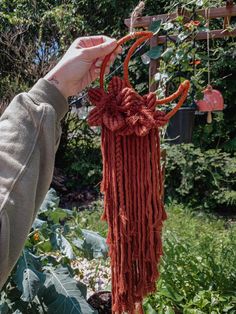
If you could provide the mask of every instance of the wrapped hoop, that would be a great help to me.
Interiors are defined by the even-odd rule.
[[[143,42],[153,37],[153,32],[144,31],[142,32],[137,32],[126,36],[120,39],[117,43],[117,47],[110,54],[105,57],[101,67],[100,78],[100,88],[104,89],[104,77],[106,66],[112,54],[119,46],[131,39],[139,37],[134,44],[130,48],[126,57],[124,61],[124,80],[127,86],[131,88],[132,87],[129,81],[128,67],[130,59],[136,48],[140,46]],[[156,105],[161,105],[170,102],[180,96],[180,98],[176,106],[168,113],[167,112],[166,118],[170,119],[177,111],[181,107],[187,96],[190,86],[190,82],[187,80],[181,83],[177,91],[169,96],[160,100],[157,99]]]

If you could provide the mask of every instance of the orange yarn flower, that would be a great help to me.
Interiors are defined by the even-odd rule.
[[[89,95],[90,101],[96,106],[90,113],[88,121],[91,126],[105,126],[112,131],[116,131],[118,135],[128,135],[135,134],[138,136],[145,136],[151,128],[156,128],[164,125],[168,121],[165,117],[165,113],[155,108],[156,104],[156,93],[150,93],[143,96],[139,95],[136,91],[131,88],[125,86],[125,82],[119,77],[113,77],[108,87],[108,91],[107,93],[103,90],[99,88],[89,90]]]

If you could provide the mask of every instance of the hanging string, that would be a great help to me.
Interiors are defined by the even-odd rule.
[[[135,29],[134,24],[136,22],[137,18],[139,18],[142,14],[143,11],[145,7],[145,1],[140,1],[138,5],[136,6],[131,15],[130,25],[130,29],[129,30],[131,35],[134,34]]]
[[[205,13],[207,21],[206,23],[207,29],[207,53],[208,59],[207,63],[208,71],[208,85],[210,85],[211,81],[210,64],[210,17],[209,19],[210,13],[210,8],[206,8]]]

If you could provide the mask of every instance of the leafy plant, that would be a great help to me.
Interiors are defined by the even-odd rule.
[[[196,7],[192,11],[188,9],[188,13],[191,18],[189,22],[187,22],[183,15],[178,15],[175,19],[164,22],[158,27],[158,32],[166,36],[166,44],[152,48],[147,54],[151,59],[160,59],[158,70],[154,80],[158,83],[157,93],[159,97],[164,97],[166,93],[172,92],[183,80],[187,79],[191,80],[192,89],[191,92],[191,96],[184,105],[194,107],[195,105],[195,99],[201,97],[203,88],[205,83],[204,80],[204,72],[206,72],[206,66],[200,67],[198,65],[202,63],[199,51],[199,45],[195,40],[197,33],[201,31],[205,31],[204,20],[201,16],[196,16]],[[155,28],[156,21],[151,24],[150,29]]]
[[[167,207],[168,218],[164,225],[164,232],[163,236],[164,252],[160,267],[160,278],[157,284],[157,292],[147,297],[144,302],[145,314],[194,314],[199,313],[204,314],[208,313],[221,314],[225,313],[234,314],[236,310],[236,296],[235,292],[236,276],[235,270],[236,256],[234,248],[236,244],[236,229],[233,220],[218,219],[213,215],[195,211],[190,207],[172,201]],[[99,209],[80,212],[80,223],[82,227],[88,227],[97,231],[103,229],[104,235],[107,230],[106,226],[97,223],[97,218],[102,214],[101,203]]]
[[[183,144],[175,146],[171,146],[167,148],[167,159],[165,185],[166,185],[166,198],[173,198],[190,204],[196,208],[201,209],[209,209],[213,210],[222,209],[226,210],[234,207],[236,203],[236,175],[236,156],[231,157],[230,154],[223,152],[220,150],[212,150],[202,151],[191,144]]]
[[[236,279],[234,266],[236,261],[236,255],[233,249],[236,243],[236,230],[234,226],[230,224],[226,230],[224,221],[218,220],[213,216],[198,215],[192,214],[190,208],[185,208],[181,205],[172,202],[168,208],[168,214],[169,218],[165,225],[165,230],[163,238],[164,244],[164,253],[160,270],[160,279],[157,284],[157,292],[147,298],[144,304],[145,308],[145,313],[160,314],[170,313],[173,314],[179,313],[184,314],[203,314],[208,313],[221,314],[225,313],[234,314],[236,310],[236,296],[234,287],[236,283]]]
[[[196,100],[202,99],[202,93],[208,83],[208,60],[207,45],[206,41],[195,40],[199,32],[206,32],[208,29],[206,19],[201,15],[196,14],[199,9],[203,11],[210,7],[216,7],[224,5],[222,1],[217,2],[213,0],[189,1],[185,0],[177,1],[169,1],[166,5],[165,10],[170,13],[178,11],[178,16],[172,20],[163,21],[160,28],[155,28],[157,21],[153,22],[150,29],[158,29],[160,35],[166,35],[166,42],[158,47],[154,47],[147,55],[154,59],[159,59],[157,72],[155,76],[155,80],[157,84],[157,93],[159,97],[164,97],[174,91],[181,82],[186,78],[190,80],[191,84],[191,89],[184,106],[196,108]],[[195,117],[195,126],[193,136],[194,144],[204,149],[219,148],[229,152],[235,152],[235,113],[235,86],[232,79],[235,74],[235,44],[234,39],[227,37],[226,38],[210,40],[209,46],[211,83],[213,87],[221,91],[224,98],[225,108],[223,112],[213,112],[213,122],[210,126],[206,124],[206,115],[202,114]],[[211,19],[210,25],[210,29],[223,29],[223,23],[217,19]],[[230,28],[234,28],[235,21],[232,21]]]
[[[51,313],[55,311],[59,313],[65,313],[69,310],[72,313],[97,313],[86,301],[86,294],[87,289],[85,285],[75,280],[76,269],[71,267],[71,263],[75,260],[75,256],[85,256],[88,258],[106,258],[108,250],[105,240],[98,233],[78,227],[79,216],[77,211],[64,209],[58,207],[59,201],[55,191],[51,189],[48,193],[43,202],[28,238],[22,255],[18,261],[12,274],[5,286],[1,296],[0,307],[1,305],[1,313],[35,313]]]

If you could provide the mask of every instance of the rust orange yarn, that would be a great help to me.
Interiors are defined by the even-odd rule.
[[[108,221],[109,228],[107,242],[109,246],[109,252],[111,260],[112,276],[112,312],[118,314],[126,312],[132,314],[143,313],[142,300],[149,293],[155,291],[157,279],[159,275],[157,266],[162,254],[162,248],[161,233],[163,221],[167,217],[163,207],[162,186],[163,181],[160,160],[160,150],[159,127],[165,125],[176,109],[167,115],[162,111],[156,109],[156,105],[170,101],[180,96],[180,100],[176,108],[180,107],[186,98],[190,83],[187,81],[180,85],[178,91],[166,99],[158,101],[154,92],[141,96],[131,87],[129,82],[118,77],[113,77],[106,93],[103,87],[103,80],[101,80],[101,87],[89,90],[89,99],[95,107],[91,111],[88,118],[90,126],[102,126],[101,144],[103,163],[103,179],[100,190],[104,193],[104,214],[102,218]],[[130,56],[129,54],[124,63],[128,64],[127,60]],[[140,33],[144,38],[147,33]],[[108,61],[107,57],[104,63]],[[131,50],[137,43],[132,46]]]

